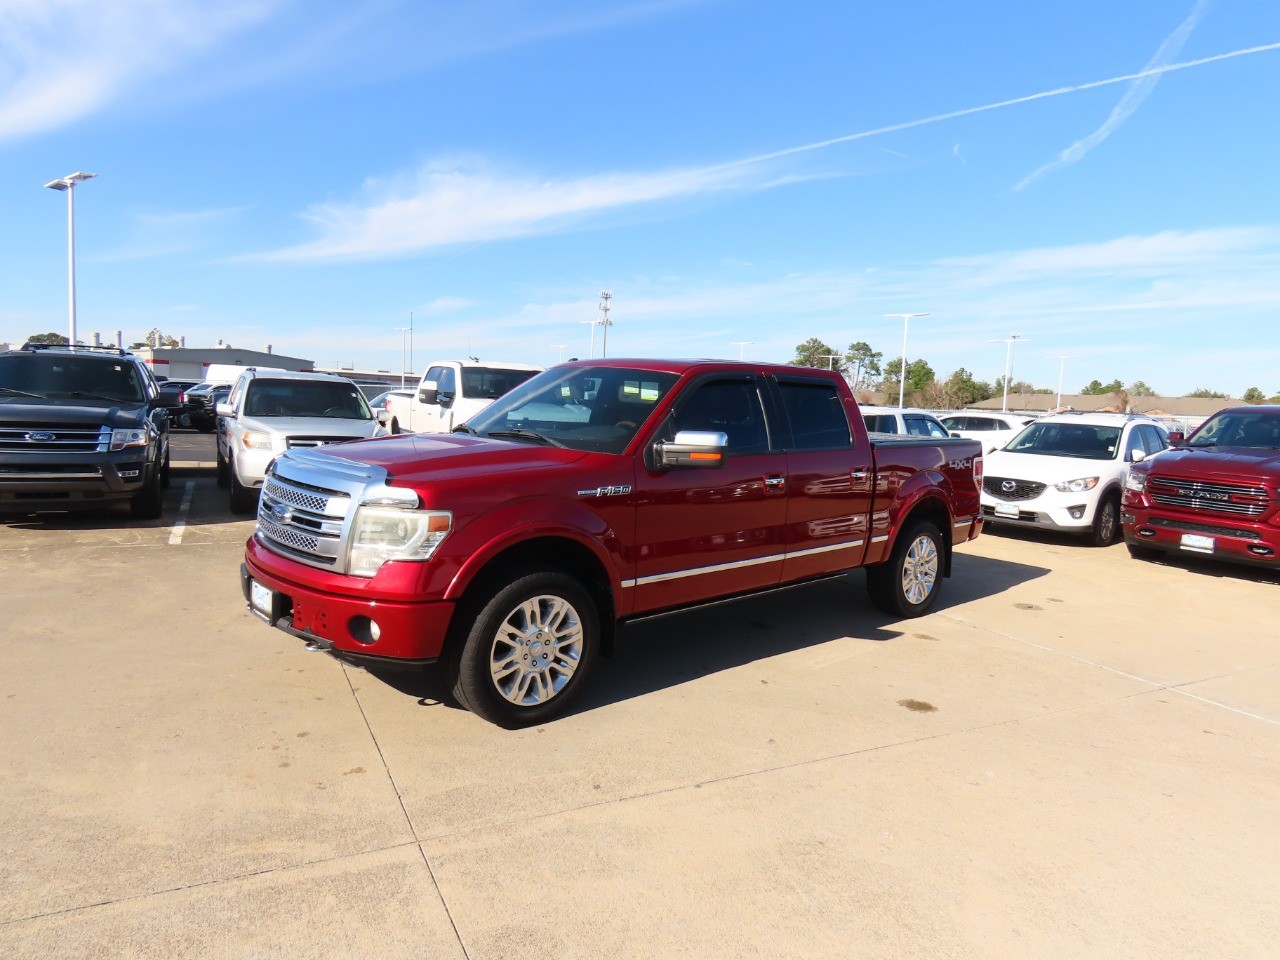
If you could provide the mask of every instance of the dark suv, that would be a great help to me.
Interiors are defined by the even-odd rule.
[[[159,400],[158,387],[149,369],[138,357],[116,348],[54,346],[29,344],[0,354],[0,514],[93,508],[112,501],[129,500],[135,518],[159,518],[162,510],[162,487],[168,483],[170,462],[168,417]]]

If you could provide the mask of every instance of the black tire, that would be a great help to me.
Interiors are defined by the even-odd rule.
[[[149,520],[158,518],[162,515],[163,507],[163,498],[161,472],[158,466],[153,466],[150,476],[144,481],[145,485],[141,491],[133,497],[130,503],[130,511],[133,518]]]
[[[1107,547],[1117,542],[1122,534],[1120,518],[1120,497],[1115,491],[1106,494],[1097,506],[1093,524],[1088,537],[1091,544],[1096,547]]]
[[[482,592],[470,607],[459,611],[460,641],[454,649],[452,693],[460,704],[486,720],[510,730],[525,727],[557,718],[586,682],[599,648],[600,625],[597,605],[588,591],[573,577],[553,570],[522,573]],[[547,646],[556,635],[564,639],[556,646]]]
[[[918,617],[928,612],[935,603],[940,592],[944,566],[944,546],[942,534],[932,522],[922,520],[910,524],[900,533],[887,562],[866,568],[867,586],[872,603],[883,612],[902,617]]]
[[[221,488],[227,488],[230,484],[230,474],[229,465],[222,453],[220,444],[216,449],[216,485]]]
[[[391,421],[389,429],[392,435],[398,435],[402,433],[397,419],[393,418]]]
[[[1137,544],[1127,543],[1126,546],[1131,557],[1138,560],[1149,561],[1153,561],[1159,559],[1163,552],[1156,548]]]
[[[197,425],[197,429],[201,432],[206,433],[213,432],[215,425],[212,423],[207,423],[202,422]]]
[[[171,448],[166,443],[163,465],[161,469],[161,484],[163,488],[169,488],[171,484]]]
[[[232,463],[228,461],[229,484],[230,490],[229,503],[230,509],[233,514],[243,515],[251,512],[257,507],[258,494],[257,490],[251,487],[243,486],[238,479]]]

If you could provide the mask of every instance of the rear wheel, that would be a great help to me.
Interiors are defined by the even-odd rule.
[[[1113,492],[1105,495],[1098,505],[1089,538],[1092,545],[1098,547],[1106,547],[1115,543],[1119,538],[1121,533],[1119,496]]]
[[[925,614],[934,604],[941,586],[943,546],[942,534],[933,523],[923,520],[912,524],[901,532],[887,562],[866,568],[867,584],[871,600],[876,607],[884,612],[904,617],[915,617]]]
[[[556,571],[537,571],[520,575],[477,600],[478,613],[461,621],[468,632],[456,652],[453,692],[459,703],[486,720],[506,728],[518,728],[544,722],[560,715],[585,683],[597,653],[600,633],[599,616],[595,601],[575,578]]]

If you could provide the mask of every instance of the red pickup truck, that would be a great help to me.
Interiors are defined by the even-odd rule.
[[[584,684],[596,657],[610,653],[618,624],[646,616],[865,568],[874,604],[898,616],[918,616],[932,607],[951,565],[952,545],[980,534],[981,447],[976,441],[932,438],[870,441],[850,389],[837,374],[804,368],[723,361],[611,360],[569,362],[535,376],[449,434],[400,436],[284,452],[268,471],[240,578],[249,609],[271,624],[350,663],[371,666],[442,664],[459,703],[500,726],[519,727],[551,719]]]
[[[1133,557],[1150,560],[1167,553],[1191,553],[1226,561],[1280,568],[1280,406],[1250,405],[1224,409],[1208,419],[1187,440],[1171,433],[1172,448],[1129,468],[1120,517],[1125,540]]]

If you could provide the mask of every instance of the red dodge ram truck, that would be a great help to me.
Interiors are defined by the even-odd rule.
[[[1148,560],[1166,553],[1191,553],[1228,561],[1280,568],[1280,406],[1251,405],[1224,409],[1206,421],[1185,442],[1172,433],[1173,448],[1130,467],[1120,517],[1125,539],[1132,556]]]
[[[610,653],[618,624],[658,613],[867,568],[869,594],[878,607],[899,616],[917,616],[930,609],[951,566],[952,546],[980,534],[981,447],[975,440],[931,439],[869,440],[855,401],[840,375],[808,368],[724,362],[613,359],[571,362],[538,374],[449,434],[400,436],[285,452],[269,468],[240,578],[249,609],[265,621],[348,662],[371,667],[441,663],[459,703],[502,727],[522,727],[555,717],[585,682],[596,657]]]

